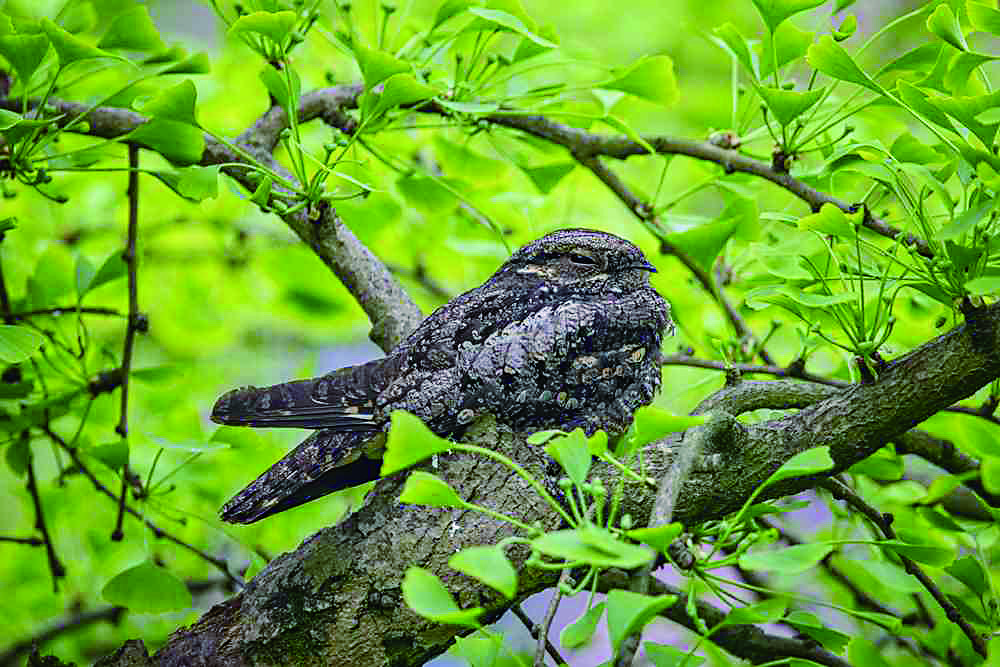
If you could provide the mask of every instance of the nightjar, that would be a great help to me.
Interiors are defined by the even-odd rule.
[[[667,303],[649,284],[649,274],[656,270],[635,245],[615,235],[588,229],[563,229],[521,247],[484,284],[453,299],[435,311],[387,357],[335,371],[318,378],[292,381],[263,388],[248,387],[230,391],[217,400],[211,418],[220,424],[317,429],[309,437],[223,506],[221,516],[226,522],[250,523],[325,495],[378,478],[390,411],[403,408],[419,417],[436,433],[456,440],[479,415],[492,414],[500,422],[523,434],[545,429],[624,432],[631,423],[633,411],[651,401],[660,384],[660,348],[663,335],[672,324]]]

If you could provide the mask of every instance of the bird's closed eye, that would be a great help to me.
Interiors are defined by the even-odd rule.
[[[587,266],[595,266],[599,263],[593,258],[585,255],[579,254],[570,253],[568,257],[570,261],[575,264]]]

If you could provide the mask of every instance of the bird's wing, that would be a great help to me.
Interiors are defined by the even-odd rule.
[[[229,425],[246,425],[260,427],[289,427],[368,432],[380,430],[381,426],[376,420],[373,411],[374,400],[385,383],[385,358],[338,370],[318,378],[286,382],[263,388],[247,387],[233,390],[220,397],[215,404],[211,417],[214,422]]]
[[[384,435],[374,432],[321,430],[313,434],[225,504],[220,512],[221,519],[231,523],[249,524],[330,493],[361,484],[379,478],[380,460],[367,456],[384,443]]]

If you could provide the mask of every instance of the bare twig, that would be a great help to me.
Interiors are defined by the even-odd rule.
[[[917,579],[937,602],[949,620],[956,624],[968,638],[976,652],[985,658],[987,654],[985,638],[969,624],[954,605],[918,564],[903,554],[897,553],[906,571]],[[897,539],[892,524],[893,518],[891,514],[880,513],[844,484],[833,478],[828,478],[821,484],[835,497],[845,502],[868,518],[877,529],[888,539],[893,540]]]
[[[0,542],[5,542],[10,543],[21,544],[29,546],[40,546],[44,545],[44,540],[36,537],[23,538],[8,536],[0,536]]]
[[[35,527],[41,534],[45,547],[49,569],[52,575],[54,592],[58,592],[58,580],[66,576],[66,570],[55,551],[44,516],[43,508],[37,486],[33,458],[29,450],[27,461],[27,488],[33,502],[35,513]],[[29,432],[25,431],[21,437],[27,440]]]
[[[556,662],[557,666],[565,665],[569,664],[561,656],[557,649],[548,638],[548,630],[539,625],[534,623],[524,610],[520,604],[516,604],[511,609],[512,613],[517,617],[528,630],[532,638],[536,640],[538,646],[542,648],[542,653],[540,658],[537,648],[534,658],[533,667],[544,666],[544,653],[547,652]]]
[[[101,307],[58,306],[54,307],[29,310],[10,313],[10,317],[15,320],[20,320],[36,316],[47,315],[59,316],[66,315],[73,315],[79,313],[120,317],[126,316],[116,309]]]
[[[16,664],[17,657],[29,652],[35,646],[39,646],[60,636],[100,622],[106,621],[116,626],[127,611],[125,607],[117,606],[108,606],[95,610],[73,613],[54,623],[49,627],[35,635],[26,639],[16,642],[0,653],[0,667]]]
[[[124,504],[125,512],[139,520],[148,528],[157,539],[165,539],[188,550],[215,567],[229,580],[237,587],[242,587],[243,582],[229,571],[227,563],[224,559],[217,558],[158,527],[157,525],[129,505]],[[80,457],[76,448],[69,445],[65,440],[47,425],[42,427],[42,431],[57,445],[70,456],[76,469],[89,480],[96,490],[108,497],[117,505],[121,502],[120,498],[99,480],[93,472],[88,468]]]

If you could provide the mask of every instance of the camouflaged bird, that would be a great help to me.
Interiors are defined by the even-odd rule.
[[[213,408],[212,419],[221,424],[318,429],[309,437],[226,504],[220,516],[230,523],[250,523],[332,492],[377,479],[391,410],[402,409],[419,416],[436,434],[455,439],[480,415],[489,414],[523,435],[545,429],[625,432],[635,410],[651,401],[660,384],[660,345],[665,330],[672,327],[667,303],[648,283],[654,268],[635,245],[619,237],[594,230],[569,229],[553,232],[517,250],[486,283],[453,299],[433,313],[387,357],[335,371],[318,378],[287,382],[269,387],[236,389],[223,395]]]

